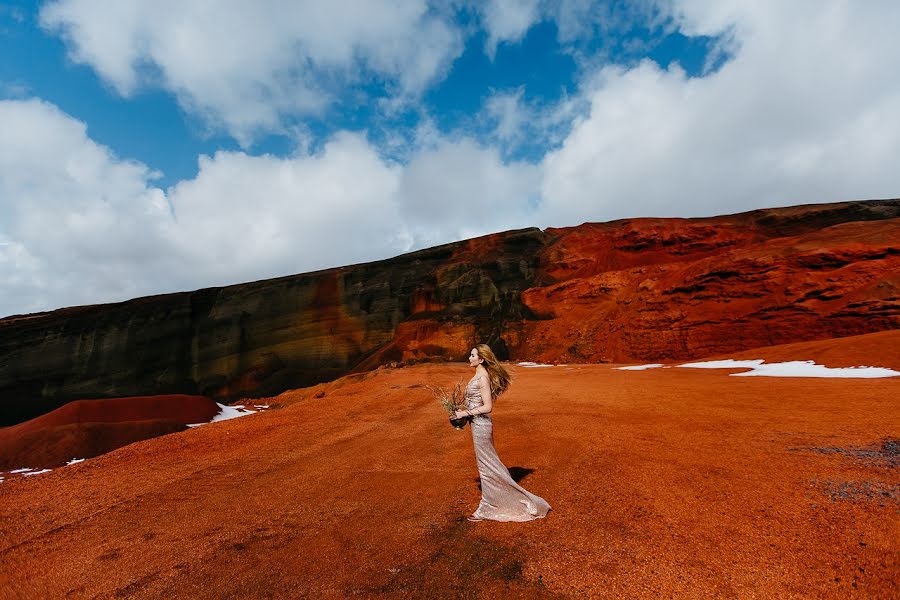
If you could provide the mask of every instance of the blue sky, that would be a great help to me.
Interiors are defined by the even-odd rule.
[[[620,2],[513,0],[430,2],[425,0],[315,3],[267,1],[215,5],[128,0],[107,4],[84,0],[0,2],[0,177],[0,316],[271,277],[384,258],[423,247],[519,227],[567,226],[619,218],[710,216],[769,206],[896,196],[900,181],[893,157],[899,149],[900,54],[892,40],[900,10],[895,2],[651,0]]]
[[[287,115],[285,122],[308,127],[313,147],[318,147],[337,130],[363,131],[377,145],[384,130],[409,136],[428,114],[443,135],[464,131],[490,143],[490,125],[477,120],[492,94],[521,91],[524,103],[551,106],[564,96],[577,93],[579,70],[578,51],[593,56],[603,52],[610,63],[632,64],[646,57],[664,68],[677,61],[692,78],[700,75],[715,37],[691,36],[636,21],[625,24],[622,30],[561,43],[557,25],[551,18],[534,23],[517,42],[500,44],[492,58],[485,50],[488,34],[481,27],[473,7],[459,6],[454,15],[456,24],[466,30],[464,47],[445,75],[426,90],[419,102],[396,115],[377,110],[374,102],[390,95],[389,83],[374,73],[346,88],[321,115]],[[60,34],[40,25],[41,4],[26,0],[4,1],[0,19],[0,74],[4,98],[40,97],[87,124],[89,136],[124,157],[139,160],[161,174],[156,183],[164,188],[197,175],[197,155],[214,153],[217,149],[238,150],[242,147],[226,130],[211,131],[198,117],[181,108],[175,95],[149,85],[124,98],[88,65],[72,62]],[[245,149],[249,154],[287,156],[295,150],[295,140],[289,134],[259,134]],[[529,140],[510,149],[505,157],[538,162],[551,147],[546,140]],[[403,161],[403,153],[381,148],[386,155]],[[626,46],[639,40],[638,50]]]

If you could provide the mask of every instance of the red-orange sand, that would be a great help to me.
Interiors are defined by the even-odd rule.
[[[729,370],[675,368],[620,372],[608,364],[526,368],[510,365],[515,384],[494,406],[495,443],[501,458],[524,487],[548,500],[553,509],[545,519],[525,523],[467,522],[480,497],[470,430],[453,431],[437,402],[418,383],[449,385],[472,374],[467,365],[451,364],[380,370],[272,398],[285,407],[144,441],[78,464],[0,484],[0,593],[5,598],[334,598],[360,597],[525,598],[895,598],[900,596],[900,479],[895,456],[879,444],[900,437],[900,379],[843,379],[732,377]],[[898,368],[900,331],[822,342],[836,361],[841,346],[870,365]],[[758,358],[811,359],[817,343],[745,353]]]

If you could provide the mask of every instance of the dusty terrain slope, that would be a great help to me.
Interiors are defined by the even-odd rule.
[[[283,408],[135,443],[94,459],[32,477],[8,478],[0,486],[0,594],[5,598],[197,598],[496,597],[897,598],[900,572],[900,482],[898,459],[900,378],[856,379],[733,377],[728,371],[673,367],[640,371],[615,370],[612,365],[570,365],[541,368],[510,367],[515,379],[511,391],[494,405],[495,443],[502,460],[523,486],[547,499],[553,507],[547,518],[523,524],[465,521],[480,497],[470,430],[454,431],[422,383],[449,385],[472,374],[460,363],[377,370],[271,398]],[[900,369],[900,331],[749,351],[747,358],[822,360]]]

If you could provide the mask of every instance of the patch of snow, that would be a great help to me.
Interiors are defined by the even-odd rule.
[[[23,476],[30,476],[49,472],[53,469],[46,468],[41,470],[23,473]]]
[[[616,367],[613,369],[622,370],[645,370],[647,369],[663,367],[663,364],[647,364],[643,365],[639,365],[620,367]]]
[[[244,405],[227,406],[217,402],[216,403],[220,410],[208,423],[226,420],[246,416],[251,414],[255,414],[259,411],[256,411],[244,408]],[[187,427],[197,427],[207,423],[205,422],[201,423],[187,424]]]
[[[21,468],[9,471],[9,473],[22,473],[34,470],[31,468]]]
[[[680,367],[701,368],[755,368],[762,364],[765,361],[761,359],[737,361],[730,359],[725,360],[699,362],[676,365]]]
[[[86,459],[82,458],[78,459],[73,457],[71,460],[66,463],[66,466],[79,463],[84,461]]]
[[[228,406],[218,403],[217,404],[220,408],[220,412],[214,416],[211,422],[221,421],[244,416],[251,414],[255,414],[256,411],[249,410],[244,408],[243,405]]]
[[[537,363],[529,361],[524,361],[526,362],[521,362],[517,363],[518,366],[527,367],[551,367],[555,365]]]
[[[729,374],[735,376],[809,377],[862,378],[876,378],[900,376],[900,372],[885,368],[864,366],[860,367],[851,367],[831,368],[817,364],[813,360],[799,361],[791,361],[765,364],[763,359],[739,361],[729,359],[720,361],[710,361],[684,364],[678,366],[696,368],[750,368],[750,371]]]

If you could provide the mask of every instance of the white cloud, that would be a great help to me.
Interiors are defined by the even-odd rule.
[[[493,60],[499,43],[517,43],[523,39],[530,28],[544,20],[555,21],[559,41],[568,47],[586,41],[595,43],[599,40],[601,46],[631,31],[636,24],[653,31],[671,27],[670,18],[671,3],[663,0],[631,0],[627,2],[598,2],[594,0],[488,0],[477,4],[482,25],[486,32],[485,52]],[[633,37],[627,41],[631,45],[640,44],[639,38]]]
[[[540,17],[538,9],[538,0],[491,0],[479,5],[483,24],[488,34],[485,44],[485,51],[492,60],[495,56],[497,45],[502,42],[518,42],[528,30]]]
[[[414,247],[421,248],[453,240],[465,239],[498,231],[534,226],[533,212],[540,175],[538,167],[524,163],[503,163],[497,149],[481,147],[468,138],[455,141],[441,140],[434,146],[417,154],[403,170],[399,192],[401,214],[410,227]]]
[[[543,4],[544,18],[552,19],[556,22],[559,40],[570,46],[577,46],[582,42],[588,41],[590,45],[599,43],[602,59],[606,58],[604,48],[618,40],[633,51],[648,46],[652,41],[634,34],[635,27],[656,33],[665,33],[672,30],[670,15],[672,0],[630,0],[626,2],[598,2],[594,0],[557,0]],[[582,55],[582,59],[589,57]]]
[[[213,157],[200,157],[200,171],[195,179],[181,182],[168,191],[177,219],[167,230],[168,239],[174,252],[196,267],[191,287],[201,284],[219,285],[297,273],[390,257],[404,251],[408,242],[396,201],[401,168],[384,163],[369,144],[358,134],[340,133],[327,143],[320,154],[281,158],[270,156],[254,157],[238,152],[219,152]]]
[[[206,119],[213,126],[223,126],[246,146],[258,133],[282,131],[285,116],[319,114],[334,102],[345,83],[357,80],[367,69],[385,77],[396,95],[414,97],[442,75],[462,49],[461,33],[438,15],[430,13],[424,0],[405,1],[373,0],[363,3],[346,0],[328,2],[281,0],[254,2],[198,0],[193,2],[122,0],[112,3],[95,0],[56,0],[41,8],[41,24],[49,30],[60,32],[67,42],[72,60],[90,65],[123,96],[131,95],[142,85],[158,85],[174,93],[183,106]]]
[[[560,100],[550,105],[542,105],[535,101],[529,102],[524,97],[525,87],[522,86],[511,92],[495,92],[486,99],[480,118],[485,128],[491,131],[492,141],[503,151],[504,155],[513,154],[515,150],[527,147],[550,149],[556,147],[565,140],[572,126],[591,106],[581,95],[571,96],[564,92]]]
[[[895,197],[900,189],[900,170],[895,167],[900,151],[900,50],[893,36],[900,21],[900,4],[890,3],[813,2],[695,3],[676,3],[673,15],[686,32],[709,34],[726,31],[733,35],[737,54],[718,71],[703,78],[690,78],[676,65],[665,71],[647,60],[631,70],[608,65],[584,83],[583,94],[591,104],[588,116],[575,125],[560,149],[545,156],[540,224],[565,225],[635,216],[698,216],[732,213],[761,207],[879,197]]]
[[[85,125],[40,100],[0,102],[0,227],[0,315],[43,310],[70,305],[118,301],[138,296],[236,283],[390,257],[408,249],[410,236],[397,209],[400,167],[384,163],[360,134],[339,133],[317,154],[285,158],[249,156],[240,152],[220,152],[212,157],[201,157],[199,175],[169,188],[168,195],[151,184],[154,174],[143,165],[120,159],[85,135]]]
[[[148,291],[140,278],[157,276],[169,266],[167,258],[156,253],[161,243],[157,226],[168,218],[168,208],[163,192],[147,184],[155,175],[142,164],[117,159],[106,149],[87,138],[84,125],[49,104],[36,100],[0,100],[0,194],[0,280],[0,314],[38,310],[64,299],[66,304],[88,303],[97,298],[99,289],[108,298],[125,299]],[[133,275],[136,267],[143,271],[140,276]]]
[[[523,103],[524,85],[512,92],[503,92],[495,93],[486,100],[484,107],[484,113],[487,119],[495,121],[494,133],[498,141],[502,144],[520,143],[524,135],[524,131],[528,121]]]
[[[0,316],[83,304],[119,301],[140,296],[238,283],[387,258],[411,250],[532,223],[522,210],[523,200],[538,187],[538,168],[521,164],[504,165],[495,149],[482,148],[469,139],[449,140],[429,135],[428,146],[406,167],[384,161],[360,133],[339,132],[316,154],[299,153],[293,157],[250,156],[242,152],[218,152],[213,157],[201,156],[199,174],[164,191],[152,185],[154,173],[141,164],[118,157],[86,136],[84,124],[40,100],[0,101],[0,219]]]

